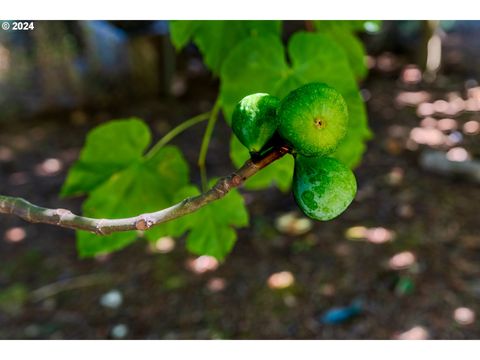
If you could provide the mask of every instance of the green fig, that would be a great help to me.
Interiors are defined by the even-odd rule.
[[[354,198],[356,193],[357,187],[355,176],[351,170],[336,159],[328,157],[305,157],[298,154],[295,159],[295,164],[293,182],[293,191],[296,202],[305,214],[311,218],[324,221],[333,219],[339,215],[347,208]]]
[[[341,139],[346,135],[348,123],[348,111],[346,103],[341,94],[331,87],[322,83],[309,83],[291,92],[282,100],[278,111],[279,125],[278,131],[281,137],[293,147],[293,151],[305,156],[323,156],[332,153],[336,148]]]
[[[258,93],[244,97],[237,105],[234,110],[232,117],[232,130],[243,145],[252,153],[259,153],[261,150],[272,137],[277,129],[277,111],[280,101],[278,98],[264,93]]]

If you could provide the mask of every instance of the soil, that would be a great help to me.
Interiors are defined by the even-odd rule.
[[[243,191],[251,216],[250,227],[238,231],[239,239],[232,253],[215,269],[201,273],[191,270],[196,257],[185,250],[184,239],[177,239],[175,248],[166,254],[155,251],[143,240],[119,252],[94,259],[79,259],[75,250],[75,232],[47,225],[29,224],[11,216],[1,216],[0,224],[0,339],[95,339],[116,338],[139,339],[390,339],[404,337],[439,339],[475,339],[480,337],[480,323],[467,317],[462,320],[458,308],[467,308],[480,314],[480,240],[478,206],[480,199],[479,185],[465,179],[440,176],[424,171],[419,164],[419,156],[426,146],[414,143],[409,137],[410,131],[421,123],[415,107],[399,105],[396,95],[405,91],[426,91],[434,100],[447,98],[453,90],[466,97],[465,83],[469,78],[461,73],[445,72],[432,83],[407,84],[404,80],[406,62],[399,57],[384,54],[376,57],[378,65],[388,56],[394,59],[392,68],[373,68],[362,86],[374,139],[370,141],[362,163],[356,170],[359,190],[356,200],[342,216],[330,222],[314,222],[311,230],[302,235],[279,231],[275,220],[292,210],[300,217],[292,195],[273,188],[261,192]],[[180,97],[118,106],[114,109],[73,111],[67,113],[49,114],[0,125],[0,193],[24,198],[43,206],[68,208],[80,213],[82,199],[60,199],[58,194],[69,167],[76,159],[89,129],[110,119],[137,116],[146,120],[157,138],[184,119],[206,110],[213,104],[218,84],[206,74],[187,79],[187,92]],[[209,176],[221,176],[233,170],[228,154],[229,127],[219,121],[209,152],[208,170]],[[193,181],[199,182],[196,160],[204,127],[200,124],[172,141],[183,150],[191,166]],[[464,112],[454,117],[462,134],[461,143],[438,145],[441,150],[462,146],[474,157],[480,155],[479,135],[465,135],[461,129],[465,121],[478,118],[479,112]],[[336,324],[324,324],[321,317],[330,309],[349,305],[355,301],[362,301],[360,313]],[[274,288],[270,275],[286,271],[293,275],[293,284],[283,289]],[[118,307],[101,305],[101,297],[113,290],[119,291],[123,300]],[[368,234],[370,240],[354,239],[359,232]]]

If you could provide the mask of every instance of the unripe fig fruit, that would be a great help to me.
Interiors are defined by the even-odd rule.
[[[264,93],[258,93],[247,96],[240,101],[235,108],[232,117],[232,129],[235,134],[243,145],[252,153],[258,153],[273,136],[277,128],[277,111],[280,101],[278,98]]]
[[[293,147],[293,151],[301,154],[305,156],[316,156],[327,155],[333,152],[336,148],[341,139],[345,136],[348,124],[348,111],[346,103],[341,94],[331,87],[322,83],[310,83],[299,88],[289,93],[281,102],[278,114],[279,127],[278,131],[281,137]]]
[[[332,219],[338,216],[347,208],[354,198],[356,193],[357,187],[355,176],[351,170],[336,159],[328,157],[305,157],[298,154],[295,159],[295,165],[293,183],[293,192],[297,203],[304,213],[311,218],[324,221]]]

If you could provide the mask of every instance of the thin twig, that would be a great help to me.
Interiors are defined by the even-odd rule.
[[[220,109],[221,104],[219,99],[217,99],[211,112],[209,120],[203,137],[200,151],[198,160],[198,164],[201,176],[202,188],[203,192],[207,189],[208,185],[208,180],[206,172],[206,158],[211,138],[216,122],[218,118],[218,113]]]
[[[157,151],[168,143],[174,138],[181,133],[187,129],[199,123],[209,119],[210,112],[206,112],[195,116],[183,122],[171,130],[160,139],[149,151],[146,155],[147,158],[152,157]]]
[[[289,148],[281,146],[270,150],[257,159],[250,159],[237,171],[218,180],[216,184],[210,189],[197,196],[188,198],[168,208],[151,213],[147,213],[132,217],[120,219],[98,219],[79,216],[66,209],[49,209],[32,204],[24,199],[0,195],[0,213],[15,215],[29,222],[50,224],[72,229],[83,230],[102,235],[107,235],[115,232],[135,230],[146,230],[156,225],[175,219],[193,212],[210,203],[223,197],[232,189],[237,187],[260,170],[289,152]]]
[[[86,287],[104,284],[109,282],[112,280],[112,276],[109,274],[91,274],[87,275],[84,275],[73,278],[63,280],[50,284],[41,287],[33,291],[30,295],[33,302],[39,302],[48,298],[56,295],[64,291],[73,290]]]

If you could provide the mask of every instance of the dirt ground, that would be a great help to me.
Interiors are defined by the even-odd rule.
[[[122,251],[96,259],[80,260],[76,254],[74,232],[46,225],[29,224],[10,216],[0,217],[0,339],[95,339],[116,338],[139,339],[392,339],[396,338],[443,339],[480,339],[480,324],[473,316],[480,313],[480,246],[479,217],[480,191],[478,183],[459,177],[442,176],[422,169],[419,156],[431,147],[444,151],[462,147],[474,158],[480,157],[479,135],[463,124],[480,119],[480,113],[471,109],[446,116],[440,112],[430,115],[428,106],[406,106],[405,102],[434,104],[441,111],[441,100],[452,101],[456,93],[465,100],[475,95],[476,82],[465,72],[446,72],[433,83],[415,82],[416,70],[400,57],[383,54],[372,59],[372,71],[362,86],[374,139],[370,141],[362,163],[356,170],[359,188],[356,200],[341,217],[326,223],[315,222],[306,233],[298,234],[295,226],[282,230],[275,224],[279,217],[292,211],[300,216],[291,194],[272,189],[259,192],[242,191],[251,214],[251,226],[239,231],[239,239],[233,251],[221,265],[204,258],[198,259],[185,251],[183,239],[177,239],[174,249],[159,246],[156,251],[142,240]],[[86,110],[48,115],[0,125],[0,193],[25,198],[44,206],[69,208],[79,213],[82,199],[59,199],[58,193],[69,167],[76,158],[89,129],[109,119],[134,115],[146,119],[157,138],[184,119],[209,108],[214,100],[217,84],[206,74],[186,79],[188,92],[178,98],[134,104],[101,111]],[[226,174],[233,169],[228,156],[229,129],[222,121],[215,131],[208,159],[208,170],[211,177]],[[193,180],[199,181],[195,164],[204,126],[199,126],[177,137],[174,143],[181,147],[191,165]],[[359,314],[337,324],[325,324],[321,318],[329,309],[350,305],[354,300],[362,303]],[[439,131],[426,134],[428,146],[412,133],[413,128],[429,129],[433,127]],[[439,120],[447,117],[455,122],[433,122],[425,117]],[[438,141],[430,141],[429,134]]]

